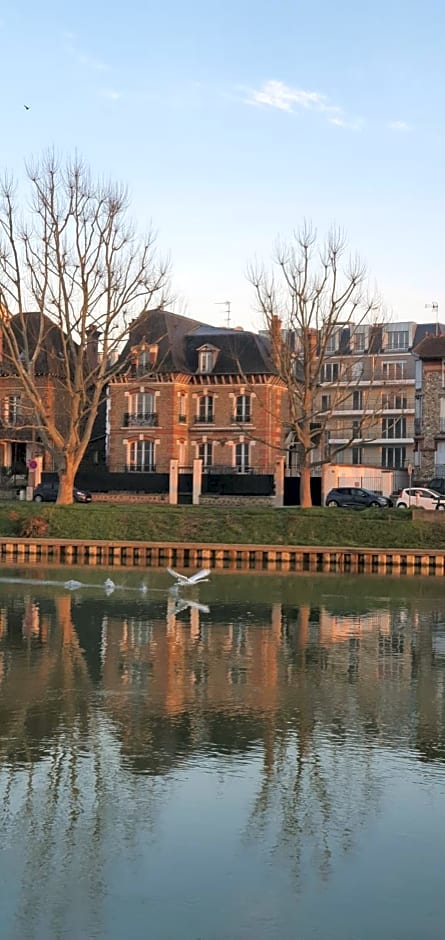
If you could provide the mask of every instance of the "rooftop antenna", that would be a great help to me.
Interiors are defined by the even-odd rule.
[[[231,308],[231,302],[228,300],[221,302],[216,302],[215,305],[224,305],[226,309],[226,324],[227,328],[230,328]]]
[[[435,312],[436,320],[435,333],[437,337],[439,334],[439,329],[438,316],[439,306],[437,302],[434,301],[430,304],[425,304],[425,308],[433,310]]]

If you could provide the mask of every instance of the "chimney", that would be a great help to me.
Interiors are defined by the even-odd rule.
[[[282,333],[281,330],[282,326],[280,316],[273,314],[270,321],[269,333],[271,345],[272,358],[276,366],[279,366],[281,359]]]
[[[87,331],[86,352],[86,359],[87,365],[90,370],[94,370],[97,366],[99,362],[99,351],[98,351],[100,332],[96,327],[90,326]]]

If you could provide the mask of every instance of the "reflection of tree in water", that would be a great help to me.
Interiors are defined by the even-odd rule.
[[[64,937],[70,925],[75,935],[82,935],[83,920],[89,935],[102,934],[102,906],[104,895],[104,868],[113,857],[116,829],[129,845],[133,844],[141,823],[141,799],[135,778],[123,778],[113,729],[101,710],[92,703],[92,688],[85,661],[71,617],[71,595],[54,597],[54,609],[43,613],[44,603],[33,619],[45,628],[44,643],[36,627],[32,632],[32,657],[30,647],[29,604],[14,606],[18,617],[10,616],[10,642],[20,644],[17,638],[22,632],[22,650],[15,656],[13,668],[6,672],[0,690],[1,728],[0,752],[3,766],[0,772],[0,798],[2,805],[2,835],[12,847],[15,843],[26,847],[17,881],[17,908],[14,937],[25,938],[46,933],[49,924],[53,937]],[[153,802],[143,793],[143,827],[155,826],[157,787],[153,784]],[[116,816],[110,814],[110,807],[114,807]]]
[[[10,636],[2,651],[0,686],[0,783],[3,800],[3,835],[29,847],[22,882],[17,936],[26,937],[27,925],[44,921],[46,908],[52,911],[54,936],[61,936],[80,896],[89,925],[101,923],[106,866],[124,844],[130,853],[141,825],[153,840],[161,807],[168,797],[168,776],[191,761],[205,761],[209,755],[234,759],[264,756],[261,786],[250,817],[249,836],[283,854],[299,874],[314,861],[323,878],[328,877],[336,857],[350,849],[360,828],[378,809],[380,791],[376,755],[377,746],[394,746],[398,734],[421,753],[437,758],[444,736],[440,687],[444,666],[432,653],[432,619],[428,612],[416,626],[414,609],[404,619],[399,608],[374,611],[368,602],[351,611],[343,597],[328,608],[316,600],[282,609],[279,604],[225,604],[212,610],[212,620],[201,629],[196,613],[179,619],[160,602],[149,621],[145,606],[113,598],[105,618],[103,597],[77,603],[72,595],[39,599],[38,611],[32,598],[15,600],[0,617],[0,631],[9,617]]]
[[[315,865],[324,880],[329,877],[337,855],[350,850],[357,832],[378,809],[379,787],[377,775],[373,773],[371,751],[359,755],[354,747],[328,739],[321,729],[307,717],[296,716],[294,731],[289,728],[275,741],[272,754],[266,752],[261,785],[249,822],[248,839],[258,838],[272,846],[272,854],[283,854],[289,859],[295,875],[299,878],[310,863]]]

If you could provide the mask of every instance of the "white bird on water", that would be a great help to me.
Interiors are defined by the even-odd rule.
[[[111,594],[115,590],[116,586],[114,582],[109,578],[107,578],[104,583],[104,589],[106,594]]]
[[[205,581],[209,581],[208,577],[211,573],[210,569],[203,569],[188,577],[175,571],[175,570],[167,566],[167,572],[175,579],[177,586],[193,585]]]

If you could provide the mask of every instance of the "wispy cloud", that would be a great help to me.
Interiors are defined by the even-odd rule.
[[[402,120],[397,120],[388,123],[388,128],[395,131],[402,132],[406,132],[412,130],[412,127],[413,126]]]
[[[340,128],[348,129],[353,130],[361,130],[364,126],[365,122],[362,118],[354,119],[349,119],[339,116],[329,117],[329,123]]]
[[[332,103],[328,97],[320,92],[295,88],[277,80],[269,80],[257,89],[251,90],[245,102],[251,105],[262,106],[273,108],[293,114],[299,110],[314,111],[322,113],[329,122],[339,127],[357,130],[363,126],[363,119],[352,119],[345,115],[342,108]]]
[[[317,92],[298,89],[293,88],[280,81],[270,80],[258,89],[252,91],[247,103],[269,106],[284,111],[293,112],[297,108],[325,110],[329,107],[326,96]]]
[[[96,72],[104,72],[109,70],[109,66],[101,60],[92,56],[81,53],[77,53],[76,57],[79,65]]]
[[[117,102],[123,98],[123,93],[114,89],[109,88],[105,89],[101,89],[99,92],[99,96],[113,102]]]

